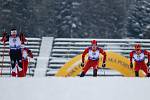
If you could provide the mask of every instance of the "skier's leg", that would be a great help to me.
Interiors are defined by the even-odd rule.
[[[97,77],[97,69],[93,69],[93,77]]]
[[[84,67],[82,72],[80,76],[80,77],[84,77],[86,73],[90,68],[91,64],[91,61],[88,61]]]
[[[135,72],[135,76],[138,77],[139,77],[139,75],[140,65],[135,63],[135,70],[134,68]]]
[[[16,77],[17,73],[16,75],[16,66],[15,68],[16,63],[15,54],[13,52],[15,51],[10,50],[10,54],[11,66],[12,69],[11,74],[13,77]]]
[[[18,69],[19,73],[18,71],[18,77],[23,77],[24,76],[22,64],[22,55],[21,50],[18,50],[17,53],[17,57],[18,65]]]
[[[11,73],[13,77],[16,77],[17,73],[16,75],[16,65],[15,67],[16,63],[16,60],[15,59],[11,59],[11,61],[12,73]]]
[[[135,71],[135,76],[138,77],[139,77],[139,71]]]
[[[92,62],[93,70],[93,76],[96,77],[97,77],[97,73],[99,61],[94,61]]]
[[[147,77],[150,77],[150,73],[149,73],[147,65],[144,63],[141,68],[145,73]]]
[[[80,75],[80,77],[84,77],[85,75],[86,74],[82,71]]]
[[[27,71],[28,67],[28,60],[22,60],[22,63],[24,76],[26,76]]]

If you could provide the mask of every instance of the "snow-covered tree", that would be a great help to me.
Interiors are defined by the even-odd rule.
[[[76,34],[78,34],[78,31],[81,24],[79,17],[80,13],[79,14],[80,10],[81,9],[77,9],[80,7],[78,7],[80,4],[79,0],[56,0],[55,3],[56,18],[55,20],[56,24],[55,22],[57,29],[56,27],[56,32],[57,36],[62,37],[77,37]]]
[[[83,14],[82,15],[82,21],[83,25],[82,27],[86,34],[87,32],[87,37],[91,37],[108,38],[124,38],[126,31],[126,26],[125,28],[126,22],[126,16],[127,10],[126,8],[127,2],[124,2],[124,0],[94,0],[94,3],[93,0],[83,0],[82,3],[83,9],[81,10]]]
[[[140,33],[138,29],[139,25],[143,25],[138,20],[136,21],[136,17],[133,16],[139,4],[140,5],[145,5],[144,12],[148,12],[146,13],[140,13],[141,15],[140,16],[147,16],[149,15],[149,3],[145,1],[140,1],[145,3],[140,4],[141,3],[135,3],[136,0],[0,0],[0,18],[1,22],[0,27],[0,32],[2,32],[5,28],[8,32],[12,26],[16,26],[18,30],[24,32],[29,36],[33,36],[40,37],[44,36],[63,37],[74,37],[97,38],[126,38],[127,28],[129,33],[133,33],[138,34],[137,37]],[[149,18],[148,17],[144,17],[143,21],[148,24],[143,26],[147,28],[142,28],[142,32],[144,37],[148,37],[149,27],[150,27],[148,23],[149,22]],[[136,33],[132,30],[133,26],[135,26],[138,28],[133,28],[138,32]],[[133,7],[131,6],[135,6],[135,8]],[[138,23],[134,23],[135,21]],[[138,12],[140,12],[139,9]],[[129,8],[130,5],[130,10]]]
[[[129,34],[129,35],[136,38],[150,38],[149,32],[150,30],[150,1],[146,0],[148,1],[144,0],[136,0],[135,3],[136,4],[133,4],[130,8],[128,19],[128,28],[127,26]]]

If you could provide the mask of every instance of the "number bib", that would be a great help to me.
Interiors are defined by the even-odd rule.
[[[99,58],[99,54],[100,54],[99,50],[96,50],[95,52],[91,50],[89,50],[88,55],[88,59],[93,60],[98,60]]]
[[[9,45],[11,49],[19,49],[21,46],[21,42],[19,37],[14,38],[10,37],[9,40]]]
[[[139,54],[139,55],[135,53],[134,53],[133,57],[135,61],[144,61],[145,60],[145,56],[144,53]]]

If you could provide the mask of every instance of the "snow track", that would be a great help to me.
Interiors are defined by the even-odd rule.
[[[150,80],[149,78],[137,78],[117,77],[95,77],[97,78],[90,77],[78,78],[80,77],[72,78],[62,78],[50,77],[46,77],[44,78],[1,78],[0,81],[0,100],[149,100]]]

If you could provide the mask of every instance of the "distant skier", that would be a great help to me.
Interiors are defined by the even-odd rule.
[[[80,76],[80,77],[84,77],[87,71],[92,67],[93,67],[93,76],[96,77],[97,76],[97,72],[99,63],[99,58],[100,52],[103,56],[103,62],[102,67],[105,67],[106,56],[106,52],[101,48],[100,49],[97,45],[97,41],[96,40],[92,40],[91,43],[91,47],[86,48],[83,53],[82,56],[82,61],[81,65],[83,68],[83,70]],[[88,60],[86,64],[85,65],[84,67],[85,55],[88,54]]]
[[[8,35],[5,33],[4,32],[2,39],[0,40],[4,43],[8,41],[9,43],[10,53],[9,51],[10,56],[12,71],[11,73],[13,77],[16,77],[18,74],[18,77],[22,77],[23,75],[22,61],[22,57],[21,44],[22,43],[26,40],[24,36],[23,38],[23,35],[20,35],[18,34],[16,29],[14,27],[12,30],[11,28],[11,33],[12,34]],[[18,68],[16,69],[16,66],[15,68],[16,64],[18,64]],[[16,73],[16,70],[19,70],[18,71],[18,73]]]
[[[32,54],[31,50],[30,50],[23,45],[22,46],[22,60],[23,72],[22,70],[23,73],[22,74],[25,78],[27,71],[29,62],[28,61],[28,57],[33,58],[33,54]]]
[[[147,50],[143,50],[141,49],[141,45],[140,44],[136,44],[135,47],[135,51],[134,49],[131,53],[130,51],[130,68],[133,68],[133,64],[132,61],[134,58],[135,64],[135,68],[134,69],[136,78],[137,77],[139,76],[139,70],[143,70],[148,78],[150,75],[148,67],[150,63],[150,54]],[[148,58],[148,61],[146,65],[145,60],[145,56],[149,57]]]

